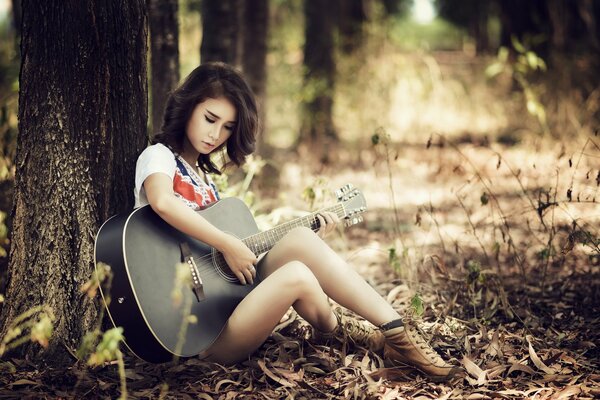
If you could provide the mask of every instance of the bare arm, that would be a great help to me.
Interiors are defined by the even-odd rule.
[[[143,185],[150,205],[157,214],[170,225],[184,233],[207,244],[221,252],[230,268],[243,285],[247,282],[252,283],[256,272],[251,272],[248,267],[256,264],[257,259],[253,252],[239,239],[220,230],[200,215],[185,205],[182,201],[175,197],[172,187],[172,180],[166,175],[162,173],[154,173],[146,178]]]

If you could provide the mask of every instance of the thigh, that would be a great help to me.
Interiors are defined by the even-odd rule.
[[[300,263],[288,263],[266,278],[240,302],[229,319],[223,331],[212,346],[201,355],[211,361],[227,364],[245,359],[263,344],[282,317],[297,299],[297,295],[293,288],[293,280]]]
[[[327,267],[336,265],[339,268],[346,268],[345,262],[314,232],[308,228],[301,227],[293,229],[285,236],[264,256],[260,259],[257,270],[260,275],[263,279],[287,263],[294,261],[299,261],[309,267],[314,273],[320,281],[326,275],[330,275],[335,272]]]

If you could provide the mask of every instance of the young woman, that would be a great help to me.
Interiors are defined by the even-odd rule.
[[[206,63],[195,69],[168,99],[163,124],[152,145],[144,150],[137,161],[135,194],[137,206],[149,204],[158,215],[175,228],[211,246],[221,252],[230,268],[242,284],[253,283],[258,276],[260,283],[237,306],[219,337],[201,356],[220,363],[231,363],[245,359],[265,341],[287,310],[292,307],[313,327],[316,339],[327,340],[345,333],[350,338],[375,350],[383,348],[386,364],[393,366],[411,366],[435,380],[450,379],[458,369],[445,362],[399,314],[322,240],[338,223],[336,214],[326,213],[319,217],[321,227],[317,234],[307,228],[297,228],[291,231],[266,254],[258,258],[241,240],[218,229],[195,211],[220,199],[209,173],[220,174],[210,155],[225,150],[231,163],[239,166],[254,149],[258,123],[256,103],[250,88],[237,71],[224,63]],[[351,319],[342,324],[340,315],[332,310],[328,297],[363,317],[379,329]]]

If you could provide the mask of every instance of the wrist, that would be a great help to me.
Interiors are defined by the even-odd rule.
[[[212,244],[215,249],[222,253],[226,252],[230,247],[232,242],[233,236],[224,232],[220,231],[218,236],[214,243]]]

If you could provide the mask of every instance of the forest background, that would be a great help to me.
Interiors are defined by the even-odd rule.
[[[132,1],[117,5],[98,0],[77,4],[12,0],[0,4],[0,398],[66,398],[127,396],[133,398],[590,398],[600,396],[598,364],[600,236],[599,227],[600,3],[592,0],[435,0],[382,0]],[[160,122],[165,95],[201,61],[228,61],[243,70],[258,96],[264,123],[257,155],[228,180],[218,180],[223,193],[244,198],[263,229],[336,201],[330,192],[349,182],[364,191],[368,206],[363,222],[343,232],[330,243],[394,306],[420,319],[423,333],[437,350],[465,368],[465,375],[451,384],[433,384],[407,371],[385,369],[379,355],[351,345],[327,351],[308,342],[306,324],[291,312],[262,349],[247,362],[228,368],[191,359],[160,366],[142,362],[126,352],[118,332],[101,326],[102,309],[93,275],[93,240],[100,224],[112,214],[132,207],[131,184],[135,159]]]

